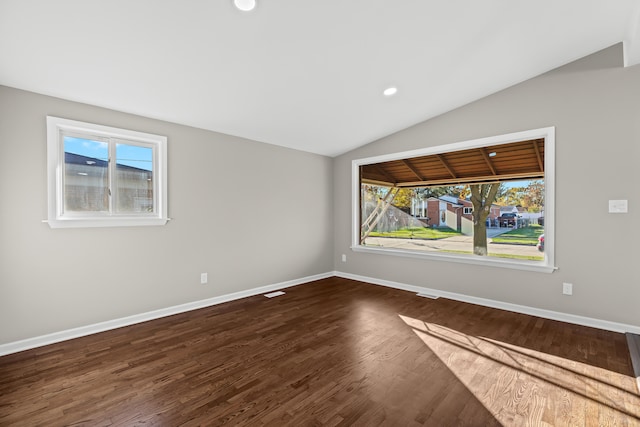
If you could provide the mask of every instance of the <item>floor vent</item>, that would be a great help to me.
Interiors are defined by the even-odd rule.
[[[438,299],[439,297],[439,296],[423,293],[418,293],[417,296],[433,299]]]
[[[275,291],[277,292],[273,292],[266,294],[264,294],[265,297],[270,298],[271,298],[283,295],[286,293],[282,291]]]

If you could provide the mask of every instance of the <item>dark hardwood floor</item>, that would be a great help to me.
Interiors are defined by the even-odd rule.
[[[437,426],[612,425],[625,426],[640,425],[640,401],[624,335],[444,299],[432,300],[401,291],[339,278],[331,278],[287,289],[286,295],[270,299],[257,296],[2,357],[0,357],[0,425],[35,426],[84,425],[88,426],[131,425],[266,425],[281,426],[358,425]]]

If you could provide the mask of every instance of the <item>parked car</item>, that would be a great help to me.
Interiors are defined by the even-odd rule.
[[[512,227],[516,225],[517,218],[517,214],[515,213],[503,213],[499,218],[499,223],[500,227]]]
[[[541,234],[538,239],[537,248],[540,252],[544,252],[544,234]]]

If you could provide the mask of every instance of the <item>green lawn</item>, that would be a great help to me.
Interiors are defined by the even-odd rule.
[[[391,237],[409,239],[413,239],[434,240],[457,236],[462,234],[450,228],[409,227],[390,232],[371,232],[370,237]],[[506,244],[529,245],[535,246],[537,243],[538,236],[544,232],[544,228],[540,226],[534,225],[529,227],[512,230],[497,237],[493,238],[493,242],[497,242]],[[488,257],[494,257],[536,261],[544,260],[544,255],[533,255],[501,254],[489,252]],[[441,249],[440,252],[444,252],[464,254],[472,254],[472,251],[465,251]]]
[[[405,228],[402,228],[396,231],[386,232],[371,232],[369,236],[372,237],[390,237],[410,239],[423,239],[436,240],[460,235],[461,233],[447,227],[439,228],[413,227],[409,227]]]
[[[544,227],[537,225],[532,225],[532,226],[516,229],[492,238],[492,243],[498,243],[513,244],[534,246],[537,244],[539,236],[544,233]]]

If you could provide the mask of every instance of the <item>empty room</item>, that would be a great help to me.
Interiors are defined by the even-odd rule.
[[[198,426],[202,425],[339,426],[640,426],[640,276],[638,272],[640,232],[640,5],[636,0],[527,2],[508,0],[444,2],[229,0],[158,1],[0,0],[0,426]]]

